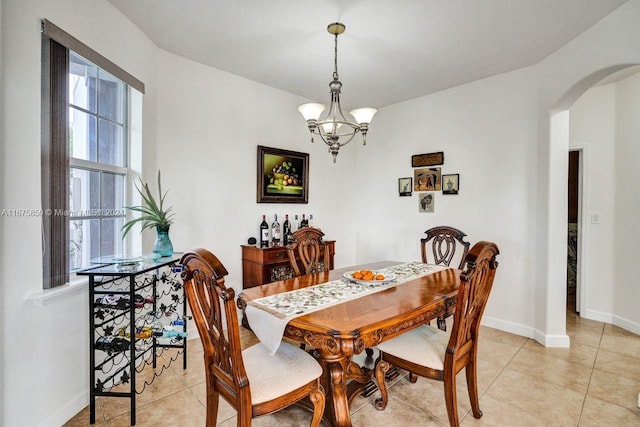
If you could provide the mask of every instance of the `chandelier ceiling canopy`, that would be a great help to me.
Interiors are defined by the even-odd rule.
[[[354,120],[350,120],[344,116],[340,103],[340,96],[342,84],[339,80],[337,65],[337,46],[338,36],[345,31],[345,25],[337,22],[328,25],[327,31],[334,36],[334,65],[333,80],[329,83],[331,98],[329,109],[325,115],[321,117],[326,108],[324,104],[314,103],[306,103],[299,106],[298,110],[306,120],[311,136],[311,142],[314,142],[314,134],[319,135],[323,142],[328,145],[334,164],[340,148],[350,142],[358,132],[362,135],[363,145],[366,145],[366,136],[370,122],[377,110],[373,108],[363,108],[355,109],[349,112]]]

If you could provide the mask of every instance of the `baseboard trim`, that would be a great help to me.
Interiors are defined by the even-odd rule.
[[[75,398],[59,409],[59,410],[36,425],[38,427],[58,427],[63,425],[86,407],[89,405],[89,393],[87,391],[81,393]],[[89,421],[87,418],[87,425]]]
[[[515,323],[493,318],[485,315],[482,320],[482,325],[521,336],[533,339],[546,347],[553,347],[568,348],[570,345],[570,341],[568,335],[554,335],[546,334],[534,328]]]

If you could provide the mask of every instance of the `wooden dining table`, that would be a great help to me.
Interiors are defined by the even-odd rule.
[[[454,309],[461,272],[456,269],[445,269],[431,274],[413,279],[394,287],[353,299],[294,318],[287,323],[283,336],[312,348],[323,369],[322,383],[326,394],[325,418],[332,426],[345,427],[352,425],[349,406],[353,399],[360,394],[373,377],[373,370],[364,368],[353,361],[353,357],[368,348],[373,348],[379,343],[431,321]],[[243,290],[238,299],[238,307],[244,310],[250,301],[269,296],[317,285],[341,278],[345,272],[362,269],[376,270],[400,264],[392,261],[382,261],[374,263],[360,265],[278,281]]]

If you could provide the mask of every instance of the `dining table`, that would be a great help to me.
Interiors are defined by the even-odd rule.
[[[331,426],[342,427],[352,426],[349,407],[354,398],[361,394],[373,377],[374,371],[356,363],[353,357],[380,343],[446,314],[451,314],[454,308],[460,280],[460,269],[425,264],[416,262],[380,261],[282,280],[246,289],[238,296],[237,305],[244,312],[243,325],[252,329],[260,341],[274,352],[283,338],[302,344],[314,354],[323,369],[322,384],[326,394],[325,419]],[[353,279],[352,272],[366,269],[383,274],[386,280],[368,282]]]

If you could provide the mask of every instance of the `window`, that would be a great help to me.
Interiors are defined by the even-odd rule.
[[[43,23],[42,158],[43,251],[43,277],[45,289],[67,283],[72,272],[89,267],[92,259],[124,253],[124,244],[120,230],[125,221],[126,213],[124,208],[129,171],[128,146],[129,124],[129,100],[130,86],[144,93],[144,85],[136,79],[45,19]]]
[[[69,187],[69,272],[88,267],[91,259],[123,253],[120,229],[124,223],[125,217],[124,203],[127,172],[127,85],[123,82],[71,51],[69,57],[68,83],[69,87]]]

